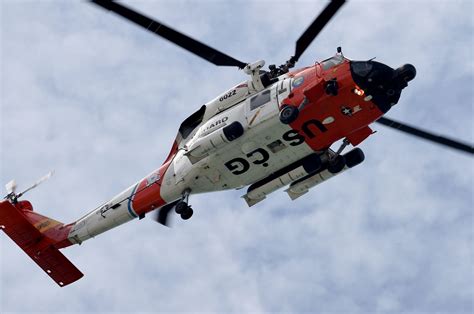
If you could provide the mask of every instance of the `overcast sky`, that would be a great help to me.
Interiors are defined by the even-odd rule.
[[[280,190],[250,209],[240,197],[245,191],[232,191],[190,196],[196,214],[186,223],[176,217],[173,229],[166,228],[148,219],[129,223],[63,252],[86,276],[67,288],[60,288],[4,234],[0,235],[0,312],[198,312],[315,312],[326,313],[411,312],[461,313],[474,311],[473,160],[470,156],[415,139],[375,124],[376,133],[360,145],[367,157],[364,163],[314,189],[294,202]],[[85,1],[28,1],[1,0],[1,184],[15,178],[22,189],[53,168],[56,172],[51,180],[27,195],[37,211],[67,223],[75,220],[161,165],[167,155],[181,120],[221,92],[247,78],[241,70],[216,67]],[[348,58],[364,60],[374,57],[394,68],[409,62],[417,66],[417,76],[387,116],[473,143],[473,1],[380,1],[354,0],[346,4],[300,59],[300,67],[333,55],[340,45]],[[294,51],[294,43],[328,1],[177,1],[125,1],[133,7],[246,63],[265,58],[267,64],[284,62]]]

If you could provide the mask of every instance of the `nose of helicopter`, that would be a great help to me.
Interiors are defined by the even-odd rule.
[[[370,95],[373,101],[383,113],[386,113],[391,107],[397,103],[400,97],[402,89],[406,87],[408,82],[412,80],[416,75],[416,70],[414,66],[410,64],[406,64],[396,69],[394,69],[382,63],[374,61],[351,61],[350,63],[351,73],[354,81],[359,87],[363,89],[366,95]]]

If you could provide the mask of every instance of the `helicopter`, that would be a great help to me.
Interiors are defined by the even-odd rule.
[[[169,215],[175,213],[186,221],[194,215],[188,200],[191,194],[248,187],[244,199],[249,206],[253,206],[284,186],[289,197],[293,200],[305,194],[313,187],[360,164],[364,159],[363,151],[357,147],[343,155],[344,149],[349,145],[356,146],[373,134],[370,124],[376,122],[424,139],[471,154],[474,153],[472,146],[407,125],[383,116],[400,100],[401,92],[416,75],[415,67],[408,64],[395,69],[373,60],[359,61],[347,59],[338,47],[334,56],[310,66],[292,71],[299,58],[317,35],[346,1],[331,1],[297,41],[295,54],[280,66],[270,65],[266,71],[262,60],[251,63],[239,61],[118,3],[110,1],[91,1],[96,4],[121,16],[170,41],[216,65],[237,67],[251,77],[214,98],[182,122],[170,153],[161,167],[74,223],[66,225],[35,213],[30,202],[18,200],[29,189],[17,194],[14,181],[7,184],[7,196],[0,206],[0,224],[3,230],[62,287],[82,277],[82,273],[57,250],[73,244],[78,244],[123,223],[137,218],[141,219],[152,210],[156,213],[158,222],[167,225]],[[332,150],[331,145],[340,140],[344,140],[338,149]]]

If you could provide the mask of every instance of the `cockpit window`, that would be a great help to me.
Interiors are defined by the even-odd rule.
[[[250,99],[250,110],[253,110],[265,104],[271,100],[270,91],[271,90],[266,90]]]
[[[340,64],[343,63],[344,59],[344,58],[342,55],[338,54],[334,56],[321,62],[321,66],[323,70],[327,70]]]
[[[352,71],[358,75],[358,76],[365,77],[370,73],[373,67],[372,62],[368,61],[370,62],[352,61],[354,62],[351,62]]]

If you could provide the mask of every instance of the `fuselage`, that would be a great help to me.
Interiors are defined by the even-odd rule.
[[[183,123],[168,158],[163,165],[98,208],[77,221],[72,228],[69,238],[72,243],[79,243],[123,223],[146,214],[180,198],[187,188],[194,194],[244,187],[259,181],[315,152],[323,155],[335,141],[345,138],[354,146],[366,139],[372,132],[368,125],[382,116],[385,111],[354,82],[350,61],[340,56],[336,56],[320,63],[280,76],[276,82],[259,91],[249,92],[248,86],[249,82],[240,84],[213,100]],[[297,119],[289,124],[282,123],[279,118],[280,109],[287,105],[298,107],[300,113]],[[237,125],[242,130],[229,141],[226,131]],[[330,81],[337,81],[337,95],[328,93],[327,86]]]

